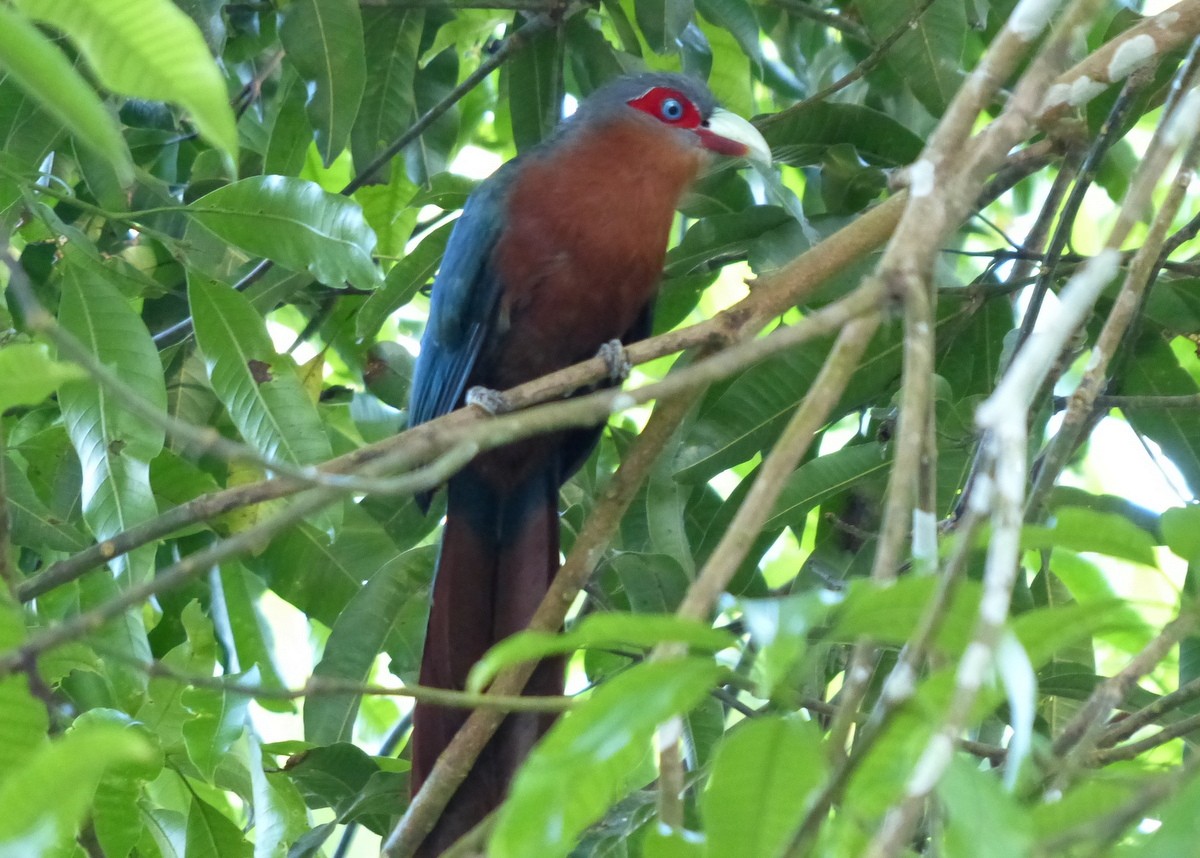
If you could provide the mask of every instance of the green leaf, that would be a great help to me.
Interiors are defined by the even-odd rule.
[[[710,267],[718,267],[726,262],[747,257],[751,244],[766,232],[792,220],[791,216],[783,209],[775,206],[757,206],[736,213],[705,218],[692,225],[678,246],[667,255],[666,276],[677,277]]]
[[[1194,409],[1169,408],[1165,409],[1130,409],[1125,417],[1135,431],[1152,439],[1179,469],[1194,495],[1200,491],[1200,414]],[[1120,395],[1195,395],[1200,388],[1156,330],[1148,331],[1137,343],[1135,353],[1130,356],[1113,392]]]
[[[744,53],[760,67],[762,60],[759,24],[751,5],[741,0],[696,0],[696,8],[707,20],[725,29],[734,37]]]
[[[245,729],[247,712],[250,700],[246,695],[215,688],[191,687],[183,692],[181,701],[191,714],[182,727],[183,738],[190,759],[208,781],[213,782],[218,767]],[[259,682],[259,673],[254,667],[243,673],[229,675],[230,679],[253,685]]]
[[[217,491],[221,488],[212,475],[168,448],[163,450],[151,463],[151,482],[156,498],[166,507],[175,507],[189,502],[203,495]],[[175,532],[176,536],[201,532],[208,529],[207,523],[197,523]]]
[[[141,820],[145,833],[139,846],[144,853],[152,856],[156,853],[164,858],[186,858],[186,812],[154,808],[142,808]]]
[[[189,299],[198,343],[213,387],[245,441],[264,456],[294,464],[312,464],[331,458],[331,448],[315,405],[301,383],[293,361],[276,353],[263,320],[245,296],[226,285],[194,276],[189,283]]]
[[[864,480],[878,477],[886,473],[891,464],[891,452],[878,443],[872,442],[845,447],[805,463],[792,474],[781,493],[771,517],[764,526],[764,531],[785,526],[800,527],[811,509],[822,504],[829,498]]]
[[[706,849],[704,840],[692,832],[685,832],[668,829],[664,826],[648,825],[645,829],[645,836],[642,842],[642,858],[706,858]]]
[[[334,624],[320,661],[312,672],[313,681],[326,676],[365,684],[368,680],[376,657],[394,636],[405,605],[412,598],[414,561],[421,567],[423,553],[418,550],[395,558],[373,572],[367,582],[349,602]],[[351,740],[361,695],[351,693],[321,694],[307,698],[304,709],[304,734],[306,741],[321,745]]]
[[[885,166],[896,166],[909,163],[918,157],[924,145],[920,137],[887,114],[863,106],[836,102],[804,102],[802,106],[776,114],[762,122],[761,129],[777,161],[796,166],[818,165],[829,148],[841,144],[849,144],[868,162]]]
[[[967,30],[965,7],[961,0],[936,0],[917,17],[916,12],[925,4],[925,0],[858,0],[857,5],[864,25],[877,43],[889,37],[900,27],[907,26],[906,32],[886,51],[885,61],[900,78],[922,105],[935,117],[940,117],[965,76],[962,59]]]
[[[344,824],[355,822],[361,824],[369,830],[381,836],[386,835],[393,827],[410,794],[410,785],[407,772],[383,770],[373,773],[366,782],[340,810],[338,820]]]
[[[371,289],[378,285],[381,276],[371,257],[377,240],[362,216],[361,208],[353,201],[322,190],[318,185],[302,179],[278,176],[255,176],[224,186],[196,200],[188,209],[193,218],[221,238],[254,255],[268,258],[290,269],[309,272],[322,283],[336,287],[347,281],[358,288]]]
[[[247,559],[248,566],[264,578],[274,592],[310,617],[332,627],[341,611],[362,586],[359,568],[379,568],[372,555],[378,550],[375,542],[350,533],[352,519],[348,510],[343,526],[339,529],[336,542],[331,543],[326,533],[306,523],[291,529],[272,540],[266,551],[258,557]],[[375,527],[379,542],[385,542]]]
[[[1131,612],[1127,604],[1115,599],[1087,604],[1072,603],[1030,610],[1012,618],[1011,625],[1034,667],[1039,668],[1055,653],[1080,641],[1085,641],[1101,632],[1139,630],[1144,626],[1144,620]]]
[[[672,612],[678,607],[691,580],[678,558],[667,555],[630,552],[624,552],[611,558],[609,564],[615,572],[633,611],[640,615]]]
[[[4,479],[7,495],[6,500],[11,519],[11,538],[14,544],[42,552],[47,550],[77,552],[87,547],[88,541],[72,524],[57,517],[37,495],[24,470],[15,465],[11,457],[4,461],[5,468]]]
[[[282,689],[284,685],[275,662],[277,650],[270,623],[264,615],[260,602],[265,585],[237,562],[226,561],[221,564],[219,593],[214,592],[214,599],[220,598],[229,626],[229,643],[236,655],[237,670],[249,670],[252,666],[258,669],[264,689]],[[264,698],[258,701],[259,705],[271,711],[294,712],[295,708],[290,701]]]
[[[1200,506],[1188,506],[1168,509],[1161,515],[1161,525],[1164,538],[1171,551],[1190,564],[1200,564]]]
[[[228,817],[197,795],[193,796],[187,818],[186,839],[186,855],[215,856],[222,858],[251,858],[254,848],[244,837],[239,827]]]
[[[312,140],[312,131],[305,110],[305,92],[303,83],[295,73],[285,76],[280,88],[280,94],[276,101],[277,108],[269,126],[269,134],[263,165],[263,174],[293,176],[303,169],[306,154]]]
[[[1064,506],[1055,509],[1053,526],[1049,527],[1028,525],[1022,531],[1022,547],[1029,550],[1049,548],[1064,548],[1078,551],[1095,552],[1153,567],[1156,563],[1154,557],[1154,537],[1123,516],[1074,506]]]
[[[389,265],[385,260],[403,261],[408,243],[412,237],[421,209],[412,202],[419,188],[409,180],[403,170],[394,170],[386,184],[373,184],[358,188],[352,196],[362,207],[364,217],[377,237],[376,255],[381,259],[381,267],[388,271],[394,264]]]
[[[994,772],[983,772],[962,756],[956,756],[937,787],[937,796],[945,805],[949,821],[945,828],[943,848],[947,858],[1020,858],[1029,854],[1033,844],[1032,822],[1030,816],[1001,785]]]
[[[596,16],[585,16],[580,15],[569,18],[565,23],[565,53],[574,73],[575,78],[583,92],[589,93],[610,79],[622,73],[623,69],[614,47],[602,33]]]
[[[158,514],[149,479],[149,463],[163,449],[164,431],[128,411],[107,389],[91,380],[62,383],[58,398],[67,430],[82,465],[84,477],[82,499],[84,517],[97,540],[105,540]],[[147,403],[166,412],[166,390],[156,348],[144,324],[125,299],[106,280],[85,277],[68,252],[59,323],[93,355]],[[111,561],[114,568],[123,572],[128,582],[137,582],[151,573],[154,551],[152,545]]]
[[[105,708],[94,708],[83,713],[76,719],[73,729],[92,728],[112,729],[117,728],[136,733],[146,741],[152,751],[150,760],[115,765],[103,775],[97,787],[92,810],[92,819],[97,836],[107,855],[127,855],[139,840],[143,830],[140,810],[138,803],[145,785],[162,774],[164,758],[157,744],[157,738],[123,711]]]
[[[237,153],[237,133],[223,78],[194,22],[168,0],[18,0],[18,6],[26,13],[63,31],[77,44],[101,83],[108,89],[137,98],[178,103],[187,110],[201,135],[232,157]]]
[[[795,667],[808,650],[808,641],[814,630],[820,626],[838,603],[839,595],[822,590],[816,590],[783,597],[739,600],[744,622],[751,639],[760,651],[754,665],[755,678],[762,684],[766,696],[771,696],[791,678]]]
[[[683,32],[694,16],[693,0],[635,0],[634,4],[636,20],[648,45],[657,53],[672,53],[678,50],[677,43]]]
[[[713,386],[705,396],[677,463],[676,478],[687,483],[700,482],[747,460],[773,442],[816,377],[828,353],[829,341],[824,339],[806,343],[758,363],[731,379]],[[877,333],[832,415],[835,420],[847,410],[879,393],[897,377],[900,341],[894,328],[886,328]]]
[[[1200,819],[1194,811],[1200,799],[1200,779],[1193,777],[1181,782],[1178,769],[1159,774],[1157,778],[1171,778],[1177,786],[1168,793],[1169,797],[1163,804],[1155,808],[1154,816],[1161,820],[1161,826],[1139,844],[1133,844],[1119,853],[1122,858],[1156,858],[1160,856],[1185,855],[1194,849],[1200,835]]]
[[[1079,826],[1105,820],[1135,798],[1147,786],[1151,779],[1141,762],[1118,762],[1105,767],[1090,778],[1078,781],[1055,801],[1034,803],[1030,813],[1038,838],[1045,838],[1069,831],[1079,830]]]
[[[193,716],[183,703],[183,696],[188,686],[174,678],[156,677],[150,681],[145,703],[136,712],[137,720],[152,730],[167,754],[185,756],[186,750],[183,735],[183,726]],[[211,675],[215,664],[216,644],[213,636],[211,623],[195,600],[187,604],[181,614],[181,621],[186,634],[186,640],[174,647],[161,658],[169,668],[184,674]]]
[[[881,643],[902,645],[915,630],[939,584],[931,577],[908,576],[889,586],[881,586],[871,581],[861,580],[852,583],[840,608],[836,611],[830,637],[835,640],[853,640],[860,636],[866,636]],[[940,627],[936,642],[943,651],[952,655],[960,653],[969,641],[976,619],[977,610],[982,590],[977,582],[967,581],[958,586]]]
[[[637,784],[629,781],[650,752],[652,735],[659,724],[694,707],[718,677],[718,667],[708,659],[690,658],[637,665],[602,685],[585,702],[561,719],[537,745],[513,782],[510,796],[500,809],[488,854],[494,858],[522,858],[533,855],[545,858],[566,856],[582,831]]]
[[[45,744],[49,721],[45,705],[30,693],[26,676],[22,673],[0,678],[0,786]],[[0,601],[0,652],[17,648],[25,639],[25,630],[19,608]]]
[[[293,0],[283,12],[279,33],[280,41],[287,54],[287,61],[292,64],[308,84],[310,92],[307,109],[323,164],[328,168],[347,145],[362,99],[367,78],[362,18],[356,0]]]
[[[715,652],[734,645],[737,640],[729,633],[696,621],[682,619],[673,615],[607,613],[588,615],[568,632],[557,634],[534,631],[524,631],[511,636],[492,647],[472,669],[467,682],[468,690],[479,692],[505,667],[587,647],[605,648],[632,647],[648,649],[665,642],[682,643],[701,650]]]
[[[76,728],[61,738],[36,750],[0,785],[0,805],[6,809],[0,816],[0,855],[10,858],[49,854],[66,844],[84,818],[102,775],[116,766],[152,762],[155,754],[138,732],[105,725]]]
[[[430,280],[438,269],[454,224],[449,222],[430,232],[389,271],[381,288],[371,294],[358,312],[356,319],[356,335],[361,338],[375,337],[386,318],[393,312],[408,303],[420,288]]]
[[[815,724],[794,717],[766,716],[746,721],[726,736],[716,754],[708,786],[701,798],[709,856],[737,855],[741,858],[775,858],[782,855],[804,817],[810,796],[826,777],[826,767],[820,732]]]
[[[266,767],[275,768],[274,760],[264,754],[256,736],[250,731],[246,759],[252,785],[255,827],[254,858],[286,858],[289,848],[309,827],[307,811],[302,797],[290,780],[277,774],[268,776]]]
[[[519,151],[524,151],[549,136],[558,122],[562,99],[558,89],[561,48],[558,34],[552,30],[534,35],[525,48],[505,65],[509,93],[519,93],[520,97],[510,99],[510,113],[513,139]],[[513,26],[519,26],[524,19],[518,16]]]
[[[41,104],[16,83],[11,74],[0,75],[0,164],[4,169],[0,171],[0,212],[8,211],[12,206],[22,201],[23,187],[20,176],[32,180],[45,157],[59,142],[62,135],[62,127]]]
[[[381,771],[378,762],[357,747],[346,742],[304,751],[290,758],[284,769],[303,796],[307,805],[314,808],[331,807],[336,811],[353,803],[373,775]]]
[[[361,11],[365,36],[365,67],[372,71],[366,78],[361,106],[353,127],[351,143],[356,168],[361,171],[412,123],[416,108],[413,84],[417,67],[417,55],[425,22],[425,10],[399,7],[363,7]],[[380,180],[388,181],[390,165],[386,165],[377,175]]]
[[[0,66],[49,113],[81,142],[90,147],[116,170],[122,184],[132,181],[133,173],[130,152],[113,117],[95,92],[62,53],[33,25],[6,6],[0,6]]]

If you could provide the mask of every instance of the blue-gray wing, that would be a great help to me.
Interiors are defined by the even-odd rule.
[[[502,231],[504,197],[508,183],[503,170],[478,187],[468,199],[452,231],[442,263],[432,289],[429,320],[421,341],[421,350],[415,365],[410,396],[409,425],[416,426],[452,411],[459,403],[484,343],[494,324],[501,285],[490,264],[492,252]]]

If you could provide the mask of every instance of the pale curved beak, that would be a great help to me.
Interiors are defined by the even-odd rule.
[[[721,108],[715,108],[709,117],[695,132],[700,138],[703,146],[709,150],[733,157],[742,157],[768,166],[773,162],[769,146],[759,131],[749,122],[736,114]]]

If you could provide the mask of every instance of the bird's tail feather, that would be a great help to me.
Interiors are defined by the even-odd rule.
[[[473,465],[450,481],[446,524],[436,572],[432,605],[420,676],[421,686],[462,689],[471,666],[496,642],[526,627],[559,567],[557,498],[558,480],[554,469],[537,469],[517,486],[494,489]],[[420,858],[433,858],[473,827],[503,800],[513,774],[553,719],[542,714],[510,715],[479,757],[418,854]],[[418,704],[414,712],[412,781],[414,794],[427,777],[437,759],[469,715],[469,710]],[[563,693],[562,660],[541,662],[526,688],[526,694],[550,695]]]

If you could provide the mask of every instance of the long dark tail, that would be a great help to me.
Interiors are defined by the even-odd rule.
[[[421,685],[462,690],[470,667],[496,642],[524,628],[541,601],[559,565],[558,478],[556,466],[536,468],[519,479],[519,484],[498,489],[493,468],[475,463],[450,481],[447,513],[420,676]],[[418,854],[418,858],[435,858],[503,801],[512,775],[552,720],[549,716],[510,715],[477,760]],[[415,709],[412,745],[412,788],[418,790],[438,758],[468,716],[470,711],[418,704]],[[563,667],[558,660],[541,663],[527,686],[526,693],[542,695],[563,693]]]

